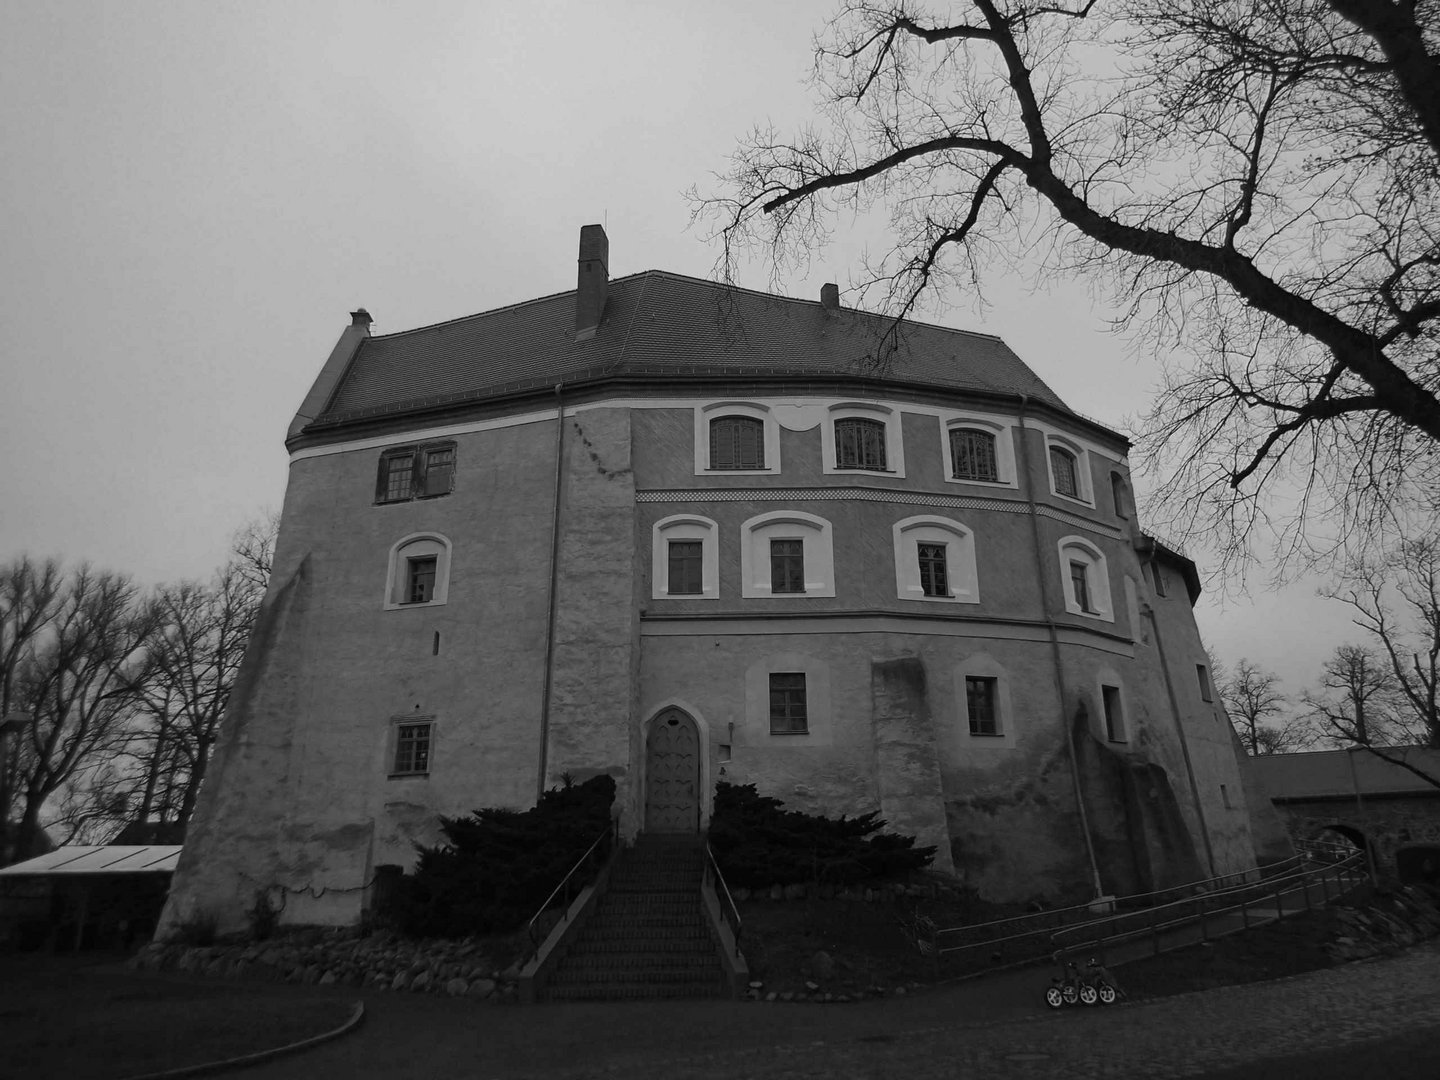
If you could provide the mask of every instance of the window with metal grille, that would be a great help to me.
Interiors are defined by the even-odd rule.
[[[447,495],[452,490],[456,456],[455,443],[449,442],[389,449],[381,455],[376,491],[376,503],[387,503]]]
[[[430,722],[400,724],[396,726],[395,752],[392,775],[410,775],[427,773],[430,759],[432,726]]]
[[[954,479],[996,482],[998,478],[995,436],[990,433],[970,428],[954,428],[949,433]]]
[[[769,677],[770,729],[772,734],[802,734],[808,732],[806,689],[806,677],[804,673],[771,673]]]
[[[742,416],[724,416],[713,419],[710,424],[710,469],[724,469],[745,470],[765,468],[764,439],[764,422],[758,419]]]
[[[668,544],[668,593],[672,595],[699,595],[703,593],[703,542],[698,540],[671,540]]]
[[[770,543],[771,578],[771,592],[777,594],[785,593],[792,594],[805,592],[805,584],[803,550],[803,539],[772,539]]]
[[[435,584],[438,559],[434,556],[407,558],[406,603],[427,603],[434,599]]]
[[[1076,604],[1083,612],[1094,613],[1090,594],[1087,564],[1072,560],[1069,565],[1073,596]]]
[[[926,596],[948,597],[950,596],[946,562],[946,545],[942,543],[926,543],[922,542],[917,544],[921,591]]]
[[[1055,493],[1075,498],[1080,498],[1077,480],[1076,458],[1071,452],[1058,447],[1051,447],[1049,452]]]
[[[1000,734],[997,712],[997,679],[990,677],[978,677],[966,676],[965,683],[967,708],[970,734],[980,736],[995,736]]]
[[[851,417],[836,420],[834,424],[836,459],[836,468],[845,468],[886,471],[885,423],[868,419]]]

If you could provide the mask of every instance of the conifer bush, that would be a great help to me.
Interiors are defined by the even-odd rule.
[[[453,937],[507,932],[521,927],[537,910],[600,833],[609,826],[616,785],[612,777],[598,776],[578,785],[565,778],[563,785],[544,793],[536,807],[523,811],[487,807],[462,818],[440,818],[446,841],[433,847],[417,845],[419,856],[414,872],[404,877],[394,915],[402,931],[416,937]],[[598,872],[599,858],[588,873]]]
[[[875,812],[837,819],[784,810],[781,800],[758,794],[755,785],[736,785],[720,782],[717,787],[708,840],[728,884],[748,888],[805,883],[851,884],[872,879],[897,876],[929,866],[937,848],[915,846],[915,838],[883,831],[886,824]]]

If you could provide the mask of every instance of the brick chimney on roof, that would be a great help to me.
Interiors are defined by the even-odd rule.
[[[838,285],[834,283],[827,283],[822,285],[820,297],[822,307],[826,309],[838,309],[839,305],[839,298]]]
[[[608,292],[608,238],[602,225],[594,224],[583,226],[580,234],[575,317],[576,340],[583,340],[593,336],[602,320]]]

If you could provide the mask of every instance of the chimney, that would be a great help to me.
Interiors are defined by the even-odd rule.
[[[608,289],[608,239],[602,225],[594,224],[582,227],[580,236],[576,298],[575,332],[577,341],[593,337],[603,317]]]
[[[827,283],[822,285],[820,297],[820,301],[823,308],[833,310],[839,308],[839,298],[838,285],[834,283]]]
[[[373,320],[371,316],[365,308],[361,307],[351,313],[353,327],[359,327],[368,336],[369,332],[369,328]]]

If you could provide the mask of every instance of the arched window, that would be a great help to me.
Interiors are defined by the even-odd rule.
[[[835,593],[833,550],[831,524],[823,518],[797,511],[776,511],[749,519],[741,525],[742,596],[750,598],[779,596],[834,597]]]
[[[709,467],[714,470],[756,470],[765,468],[765,433],[763,421],[752,417],[737,415],[723,415],[710,420],[710,452]]]
[[[1075,535],[1061,539],[1058,546],[1062,581],[1066,610],[1074,614],[1110,622],[1114,619],[1107,560],[1094,544]]]
[[[979,603],[973,532],[955,520],[933,516],[916,516],[897,522],[893,528],[897,596],[901,599],[969,603]]]
[[[1133,514],[1133,506],[1128,482],[1119,472],[1111,472],[1112,499],[1115,513],[1120,518],[1129,519]]]
[[[449,540],[437,534],[413,534],[393,545],[389,555],[384,608],[390,609],[444,605],[448,600],[448,586],[451,558],[451,546]]]
[[[1076,457],[1073,453],[1062,447],[1051,445],[1049,454],[1054,492],[1073,498],[1080,498],[1078,483],[1078,474]]]
[[[834,421],[836,466],[842,468],[885,471],[887,467],[886,448],[886,427],[883,422],[859,417],[842,417]]]
[[[962,480],[994,482],[999,480],[995,436],[990,432],[968,427],[952,427],[949,432],[953,478]]]

